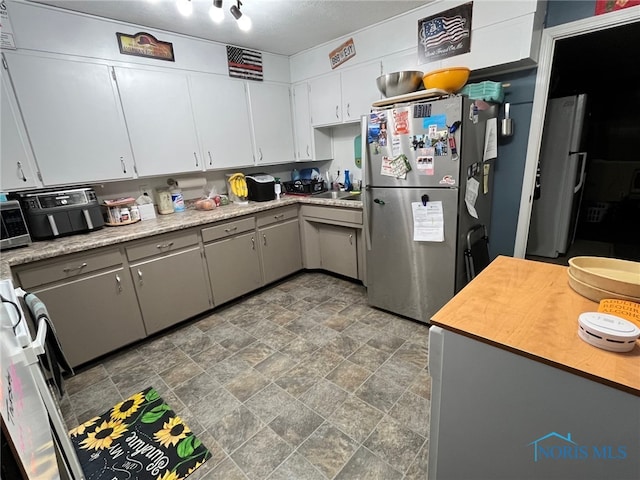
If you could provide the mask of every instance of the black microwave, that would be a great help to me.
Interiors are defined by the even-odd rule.
[[[25,219],[18,200],[9,200],[0,202],[1,229],[0,250],[4,250],[21,246],[28,245],[32,242]]]

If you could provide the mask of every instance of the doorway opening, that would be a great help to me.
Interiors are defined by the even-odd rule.
[[[640,73],[633,55],[629,55],[628,46],[640,44],[640,13],[635,11],[604,15],[548,29],[543,34],[527,159],[514,256],[567,265],[570,257],[582,255],[606,256],[640,261],[640,242],[635,232],[640,221],[640,101]],[[534,194],[536,167],[543,137],[543,122],[548,99],[570,96],[586,93],[588,101],[582,148],[587,152],[585,184],[579,201],[574,236],[570,238],[568,250],[555,258],[531,256],[526,253]]]

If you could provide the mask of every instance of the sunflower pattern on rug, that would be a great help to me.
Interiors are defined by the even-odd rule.
[[[152,386],[119,403],[102,415],[94,418],[72,429],[69,433],[87,480],[178,480],[185,479],[211,456],[209,451],[164,401]]]

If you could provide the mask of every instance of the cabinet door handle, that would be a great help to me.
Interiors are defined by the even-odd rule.
[[[195,165],[197,168],[199,165],[198,156],[197,158],[197,153],[195,152],[194,151]]]
[[[85,262],[80,265],[76,267],[67,267],[63,269],[63,272],[68,273],[76,270],[80,270],[87,266],[87,263]]]
[[[265,234],[263,234],[263,245],[266,246],[267,246],[267,238]]]
[[[335,114],[337,119],[339,118],[339,113],[338,115],[339,110],[339,106],[337,105],[336,104],[335,110]]]
[[[212,166],[213,164],[212,156],[210,151],[208,151],[208,154],[210,162],[209,165]]]
[[[261,148],[259,148],[259,161],[262,161],[263,159],[263,154]]]
[[[17,169],[19,178],[24,182],[27,182],[27,179],[24,173],[21,162],[19,161],[17,161]]]
[[[274,219],[276,220],[284,218],[284,214],[277,214],[279,215],[274,215]]]
[[[237,230],[237,226],[233,226],[235,227],[225,228],[224,232],[229,233],[233,232]]]
[[[353,245],[353,234],[351,234],[350,233],[349,238],[350,245]]]
[[[347,117],[351,118],[349,117],[351,116],[350,114],[350,103],[347,103]]]
[[[169,248],[174,245],[172,244],[175,242],[167,242],[169,243],[162,244],[158,244],[155,246],[159,249]]]
[[[256,246],[255,248],[255,239],[253,236],[251,239],[252,246],[252,250],[255,250]]]
[[[140,286],[141,285],[143,284],[143,275],[140,269],[137,269],[137,274]]]
[[[307,157],[310,157],[310,148],[308,144],[306,147]]]
[[[120,157],[121,165],[122,169],[125,174],[127,173],[126,164],[123,157],[122,156]]]
[[[118,292],[122,292],[123,289],[122,288],[121,280],[120,276],[116,274],[115,277],[117,285],[118,291]]]

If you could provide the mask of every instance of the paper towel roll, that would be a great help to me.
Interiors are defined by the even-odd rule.
[[[175,179],[176,184],[178,188],[182,189],[186,189],[201,188],[205,187],[207,182],[205,177],[186,177],[179,179]]]

